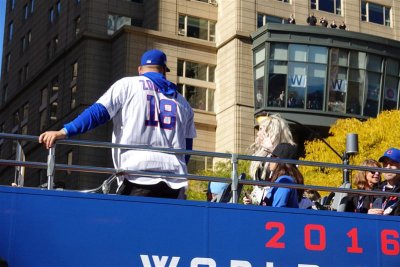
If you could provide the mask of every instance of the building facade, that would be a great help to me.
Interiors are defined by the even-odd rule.
[[[0,94],[0,132],[39,135],[42,131],[59,129],[90,105],[117,80],[125,76],[136,75],[141,54],[146,50],[154,48],[163,50],[168,55],[169,79],[178,84],[179,89],[195,110],[195,120],[198,136],[194,142],[194,149],[199,150],[248,154],[250,145],[254,140],[254,116],[268,112],[280,112],[283,116],[317,127],[326,127],[337,118],[348,116],[353,97],[360,106],[354,105],[352,114],[362,117],[373,116],[383,108],[378,107],[385,97],[368,95],[379,78],[394,84],[398,81],[398,75],[391,72],[391,60],[396,61],[397,45],[400,27],[398,27],[400,6],[398,1],[295,0],[40,0],[7,0]],[[111,166],[111,152],[76,147],[60,146],[57,150],[57,162],[68,164]],[[104,177],[86,175],[82,177],[74,173],[60,172],[56,175],[70,188],[85,188],[97,185]],[[75,138],[103,141],[111,140],[111,123]],[[37,144],[23,144],[26,157],[34,161],[45,161],[48,153]],[[46,181],[44,170],[29,170],[27,185],[36,186]],[[325,17],[328,21],[345,22],[347,31],[324,29],[319,22],[320,17]],[[192,157],[190,170],[211,167],[211,158]],[[346,83],[346,96],[328,91],[328,79],[336,76],[336,87]],[[15,151],[11,143],[1,140],[1,158],[14,158]],[[306,20],[310,13],[314,13],[318,23],[311,31]],[[303,96],[295,107],[288,104],[290,93]],[[374,79],[361,85],[352,76],[356,71],[365,73],[357,79]],[[3,183],[8,183],[12,178],[9,170],[2,170]],[[348,64],[353,64],[353,57],[358,57],[359,65],[342,65],[344,58],[343,53],[347,53]],[[364,104],[365,98],[370,105],[378,105],[373,113],[368,114]],[[369,36],[374,36],[374,52],[368,51]],[[283,25],[292,13],[297,25]],[[296,86],[288,86],[288,80],[304,79]],[[378,70],[375,65],[380,57],[386,69]],[[387,46],[393,47],[385,55],[377,52]],[[370,52],[377,58],[370,62]],[[283,91],[284,100],[278,102]],[[304,74],[313,71],[314,76]],[[363,51],[366,56],[362,65]],[[388,102],[390,107],[398,106]],[[354,92],[349,88],[359,88]]]

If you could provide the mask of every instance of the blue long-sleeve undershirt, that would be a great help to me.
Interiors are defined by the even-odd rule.
[[[91,106],[83,111],[79,116],[72,121],[64,125],[64,129],[68,137],[84,133],[96,127],[105,123],[110,120],[110,116],[107,110],[101,103],[96,103]]]

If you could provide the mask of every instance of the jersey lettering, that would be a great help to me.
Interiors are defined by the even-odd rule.
[[[145,121],[145,125],[148,126],[159,127],[163,129],[171,130],[175,128],[176,122],[177,106],[175,102],[171,100],[165,99],[161,99],[159,103],[160,107],[160,113],[156,114],[155,96],[151,95],[147,95],[147,103],[148,111],[147,118]]]

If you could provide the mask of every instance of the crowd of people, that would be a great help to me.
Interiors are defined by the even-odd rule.
[[[336,24],[335,20],[331,20],[333,21],[329,24],[328,20],[324,17],[321,17],[319,20],[319,25],[323,27],[328,28],[328,26],[331,28],[346,30],[346,25],[344,21],[342,21],[342,23],[338,25]],[[316,26],[318,25],[318,21],[317,17],[315,17],[314,13],[312,13],[307,17],[306,21],[308,25],[312,26]],[[287,24],[296,24],[296,21],[293,14],[292,13],[286,21]]]
[[[285,120],[278,115],[274,114],[261,121],[259,130],[254,146],[256,152],[252,155],[286,159],[298,159],[297,150],[290,133],[286,127]],[[325,208],[319,203],[320,197],[317,191],[309,190],[303,191],[303,190],[272,186],[263,188],[255,187],[250,195],[246,194],[243,198],[243,203],[276,207],[299,208],[309,208],[318,209]],[[380,215],[400,215],[400,199],[394,196],[386,197],[375,196],[372,194],[367,195],[353,194],[349,194],[344,198],[345,206],[345,211],[349,212],[364,213]],[[250,172],[254,180],[262,180],[275,183],[298,184],[303,184],[304,179],[296,165],[285,163],[261,162],[256,161],[251,164]],[[372,171],[360,170],[355,172],[353,179],[354,189],[400,193],[400,174],[393,173],[385,171],[381,173],[377,171]],[[367,159],[359,165],[369,168],[380,168],[392,170],[400,170],[400,150],[396,148],[389,148],[385,152],[378,160],[372,159]],[[271,136],[289,136],[285,141],[279,142],[277,137],[271,142]],[[277,124],[284,127],[270,127],[274,120],[280,120],[281,122]],[[267,132],[275,129],[274,135]],[[288,139],[291,143],[287,143]]]

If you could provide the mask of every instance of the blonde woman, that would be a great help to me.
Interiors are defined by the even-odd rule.
[[[354,176],[354,180],[353,184],[356,189],[365,190],[372,190],[377,187],[381,180],[381,174],[378,172],[361,170],[356,172]],[[346,211],[353,212],[363,213],[367,213],[371,203],[372,203],[372,197],[370,196],[357,195],[349,194],[346,206]],[[360,166],[373,167],[382,168],[381,164],[377,161],[373,159],[367,159],[362,162]]]
[[[279,143],[287,143],[291,145],[295,145],[289,126],[286,120],[281,117],[280,114],[271,114],[262,118],[259,123],[259,129],[254,144],[250,147],[254,150],[253,156],[264,157],[270,157],[272,152]],[[252,161],[250,167],[250,174],[253,180],[270,180],[271,171],[269,169],[269,162],[256,161]],[[255,186],[251,194],[251,203],[254,204],[259,205],[265,196],[265,188],[257,186]]]

